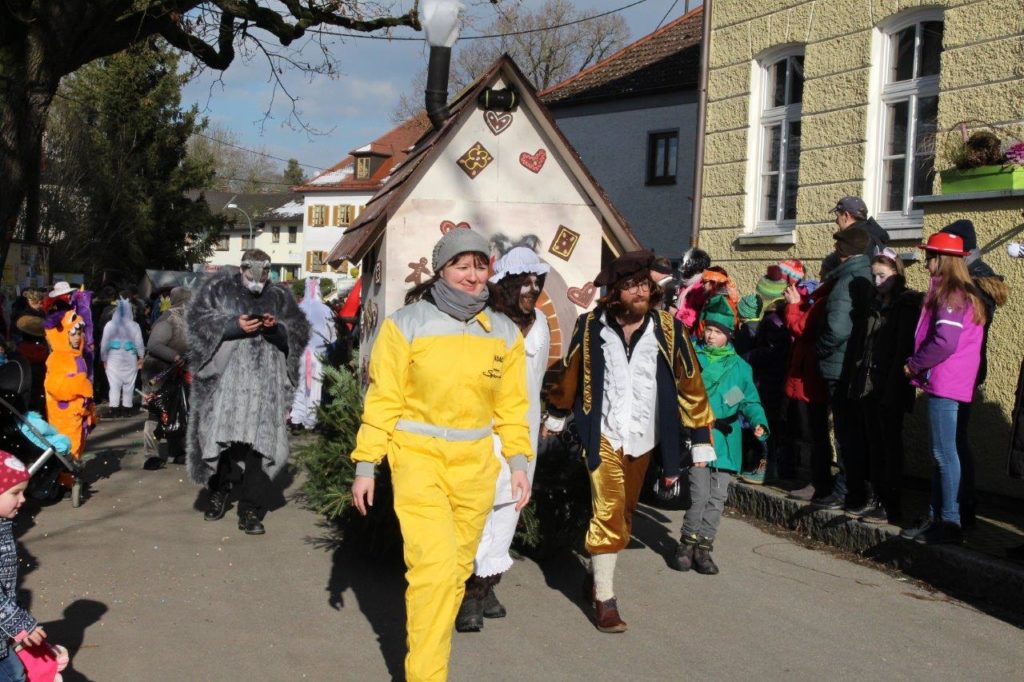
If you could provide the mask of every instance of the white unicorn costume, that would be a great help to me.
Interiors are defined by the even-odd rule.
[[[310,339],[303,353],[300,368],[299,384],[296,390],[291,411],[290,421],[294,425],[301,426],[310,431],[317,425],[317,408],[321,402],[323,358],[329,345],[336,339],[336,329],[334,323],[334,313],[320,298],[319,278],[309,276],[305,283],[305,294],[299,307],[306,317],[310,325]]]
[[[113,317],[104,329],[101,344],[101,355],[109,385],[109,404],[111,408],[131,408],[133,404],[133,395],[139,370],[139,362],[145,354],[145,347],[140,326],[134,321],[131,303],[127,299],[121,298],[117,302]]]

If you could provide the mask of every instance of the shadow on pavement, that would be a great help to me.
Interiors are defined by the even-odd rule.
[[[332,567],[326,588],[329,605],[338,611],[356,604],[373,629],[386,665],[392,680],[404,680],[404,660],[406,648],[406,623],[404,565],[398,556],[390,554],[375,558],[366,556],[343,543],[325,527],[325,536],[305,539],[308,543],[319,549],[332,552]],[[345,598],[348,591],[355,597],[355,604],[346,602]]]
[[[62,673],[64,682],[88,682],[89,678],[74,669],[75,656],[82,646],[87,628],[101,620],[104,614],[108,611],[108,607],[103,603],[87,599],[78,599],[66,607],[63,613],[63,619],[47,623],[43,625],[50,641],[55,644],[59,644],[67,648],[70,656],[70,664]]]

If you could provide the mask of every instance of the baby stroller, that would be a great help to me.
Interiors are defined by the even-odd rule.
[[[31,389],[31,374],[28,365],[21,358],[14,358],[0,367],[0,447],[21,459],[28,468],[31,476],[26,493],[28,497],[44,502],[60,500],[64,491],[59,476],[65,470],[72,476],[71,498],[73,508],[81,505],[82,485],[80,474],[84,462],[76,461],[69,457],[70,440],[58,432],[37,413],[27,412],[25,408]]]

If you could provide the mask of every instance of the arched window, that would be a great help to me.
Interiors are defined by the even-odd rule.
[[[868,160],[869,204],[883,224],[894,227],[920,227],[923,222],[922,212],[913,208],[913,197],[932,194],[938,113],[939,75],[943,36],[942,10],[929,9],[902,16],[880,27],[875,35],[873,94],[873,114],[869,122],[868,140],[875,148]]]
[[[748,174],[748,187],[755,188],[748,200],[749,213],[756,232],[790,231],[795,227],[801,133],[801,117],[804,80],[803,69],[804,59],[802,46],[787,46],[772,50],[754,63],[752,78],[750,158],[752,162]]]

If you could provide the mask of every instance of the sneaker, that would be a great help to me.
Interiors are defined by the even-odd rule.
[[[742,482],[755,485],[763,485],[765,481],[765,475],[767,463],[766,459],[761,459],[755,470],[740,473],[738,477]]]
[[[900,537],[903,539],[913,541],[920,535],[922,535],[930,529],[933,524],[932,519],[925,519],[913,527],[907,528],[900,532]]]
[[[859,518],[873,512],[878,506],[877,500],[871,498],[859,505],[845,505],[843,509],[845,513],[855,518]]]
[[[812,498],[811,505],[819,509],[834,510],[838,510],[843,508],[845,502],[845,498],[834,493],[832,493],[826,496]]]
[[[885,524],[890,523],[889,516],[883,505],[879,503],[875,505],[873,509],[859,516],[860,521],[873,524]]]
[[[815,490],[813,484],[808,484],[802,488],[789,492],[787,498],[792,500],[808,502],[814,498]]]
[[[943,521],[931,524],[928,529],[914,538],[914,541],[920,544],[936,545],[941,544],[962,544],[964,540],[963,530],[959,524]]]

